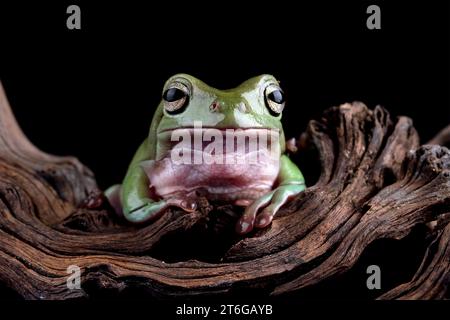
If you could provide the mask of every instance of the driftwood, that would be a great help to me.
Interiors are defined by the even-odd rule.
[[[321,165],[321,172],[318,181],[282,210],[268,228],[241,239],[225,232],[221,235],[228,239],[220,252],[204,259],[178,254],[176,245],[160,247],[183,234],[197,235],[212,220],[223,226],[232,225],[239,213],[237,208],[229,206],[218,207],[204,200],[197,212],[186,214],[173,209],[159,220],[147,226],[131,226],[114,216],[98,190],[93,174],[75,158],[51,156],[40,151],[29,142],[17,125],[2,89],[0,87],[0,282],[27,299],[66,299],[84,297],[103,292],[119,294],[133,289],[155,297],[222,295],[257,289],[265,295],[278,295],[312,286],[350,270],[370,243],[382,238],[403,239],[418,225],[430,225],[428,239],[430,245],[416,274],[409,282],[385,292],[379,299],[447,298],[450,278],[450,151],[439,145],[419,145],[418,135],[409,118],[400,117],[394,121],[382,106],[371,110],[361,103],[346,104],[328,109],[320,119],[311,121],[301,141],[317,152]],[[82,291],[67,288],[68,267],[72,265],[80,266]]]
[[[449,147],[450,145],[450,124],[443,129],[433,138],[429,141],[428,140],[427,144],[432,144],[443,145]]]

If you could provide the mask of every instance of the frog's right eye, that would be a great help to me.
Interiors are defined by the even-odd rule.
[[[176,114],[180,113],[184,110],[187,105],[189,101],[189,90],[186,85],[179,82],[174,82],[164,91],[163,96],[164,107],[167,113],[172,114]]]

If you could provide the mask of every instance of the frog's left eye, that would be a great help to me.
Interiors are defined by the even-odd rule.
[[[174,82],[164,91],[163,96],[164,107],[166,111],[170,114],[176,114],[180,113],[184,110],[187,105],[189,101],[189,90],[187,86],[179,82]]]
[[[274,84],[268,86],[265,90],[265,97],[266,105],[270,113],[274,116],[278,116],[282,112],[284,108],[285,102],[284,94],[280,87]]]

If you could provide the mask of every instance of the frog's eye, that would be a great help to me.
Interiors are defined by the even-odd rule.
[[[283,91],[276,85],[273,84],[268,86],[265,90],[265,99],[266,105],[270,113],[274,116],[278,116],[283,111],[285,103],[285,100]]]
[[[164,91],[163,96],[164,107],[166,111],[170,114],[176,114],[180,113],[184,110],[187,105],[189,101],[189,89],[183,84],[179,82],[174,82]]]

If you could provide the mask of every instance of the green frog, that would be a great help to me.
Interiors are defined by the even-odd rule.
[[[192,76],[185,74],[178,74],[167,80],[163,88],[162,99],[153,117],[148,136],[139,147],[132,160],[122,184],[110,187],[105,194],[112,206],[130,222],[140,223],[157,219],[170,207],[177,207],[189,213],[195,211],[199,197],[205,197],[209,200],[233,204],[246,207],[236,225],[236,231],[243,235],[257,228],[264,228],[270,224],[278,210],[292,198],[305,190],[305,182],[302,173],[286,154],[286,142],[281,121],[282,114],[285,104],[285,96],[277,80],[272,75],[262,75],[249,79],[234,89],[224,90],[215,89]]]

